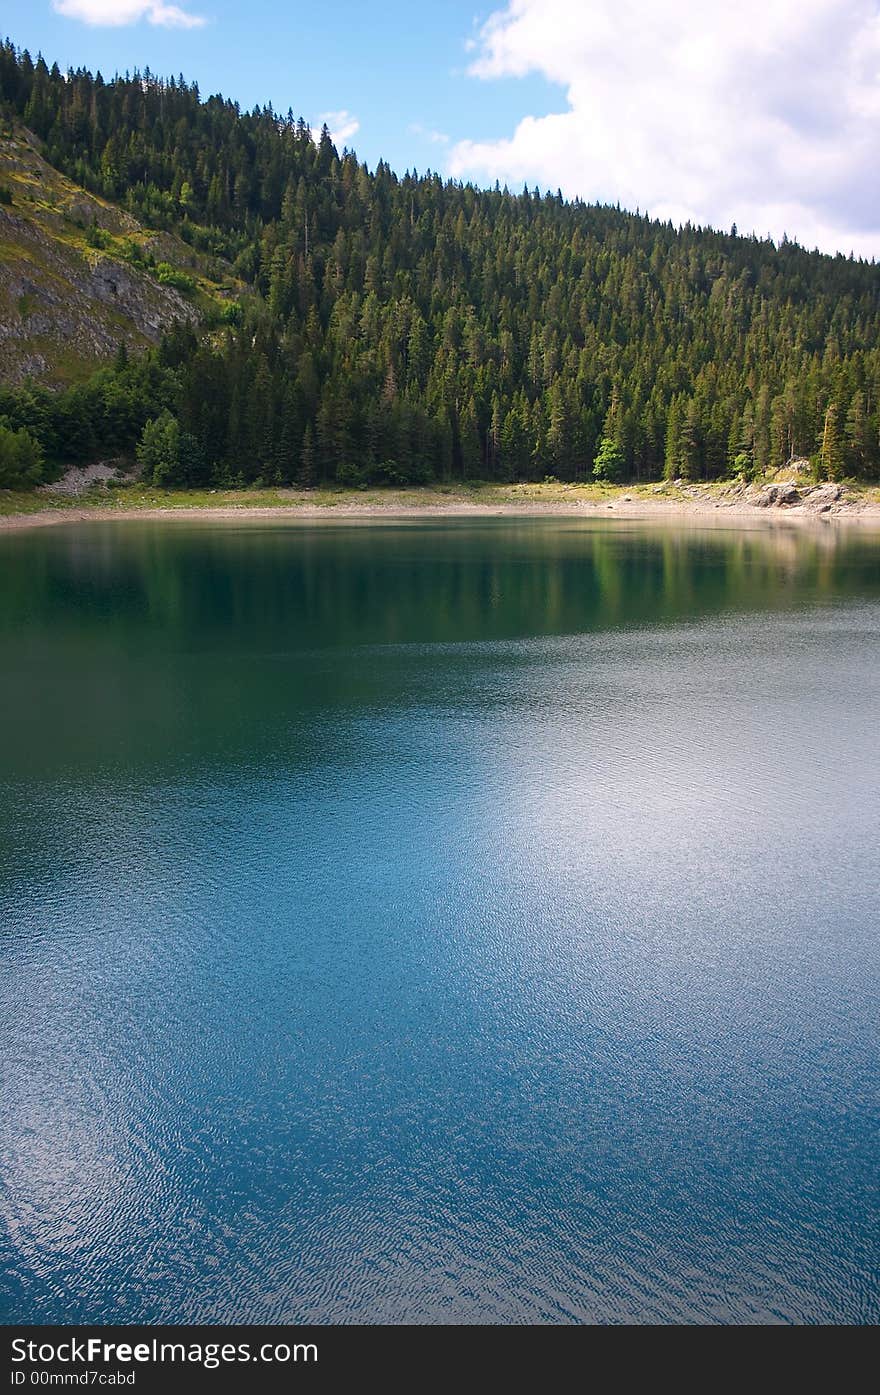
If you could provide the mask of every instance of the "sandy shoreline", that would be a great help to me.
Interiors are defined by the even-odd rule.
[[[442,517],[501,517],[558,516],[694,523],[777,524],[788,522],[826,526],[840,522],[880,528],[880,505],[870,502],[848,503],[821,514],[806,507],[764,508],[742,503],[722,503],[706,500],[641,500],[585,501],[466,502],[457,499],[442,502],[384,503],[350,501],[324,505],[299,503],[264,505],[252,504],[224,504],[200,506],[168,505],[140,507],[85,505],[0,516],[0,532],[69,523],[121,520],[274,520],[395,519]]]

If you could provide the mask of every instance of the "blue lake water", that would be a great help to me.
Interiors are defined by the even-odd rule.
[[[857,530],[654,526],[566,518],[355,522],[96,522],[0,534],[0,1316],[40,1322],[876,1322],[880,1317],[880,1050],[880,538]]]

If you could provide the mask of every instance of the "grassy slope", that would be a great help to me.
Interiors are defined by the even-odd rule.
[[[161,328],[176,318],[195,315],[239,297],[244,288],[227,263],[200,255],[173,234],[148,230],[128,213],[80,188],[41,158],[38,140],[21,127],[0,129],[0,184],[12,192],[13,204],[0,208],[0,378],[11,383],[31,375],[53,385],[78,381],[94,370],[123,338],[134,348],[156,341]],[[156,261],[164,261],[195,279],[196,291],[186,300],[159,282],[150,270],[133,262],[138,248],[151,251]],[[100,294],[100,275],[94,274],[102,262],[105,278],[119,276],[120,298]],[[91,246],[90,231],[96,223],[101,247]]]

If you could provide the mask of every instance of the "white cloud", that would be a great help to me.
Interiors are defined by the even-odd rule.
[[[432,128],[428,128],[419,123],[411,123],[408,130],[413,134],[433,144],[445,145],[449,143],[449,137],[446,133]]]
[[[876,0],[741,0],[724,6],[695,0],[512,0],[483,24],[469,72],[484,80],[540,75],[565,88],[567,109],[547,116],[525,116],[507,139],[459,141],[450,152],[448,170],[454,176],[562,189],[568,195],[638,207],[660,217],[781,236],[786,232],[806,245],[880,257],[880,3]]]
[[[318,119],[317,128],[319,133],[323,123],[328,126],[332,140],[337,149],[341,150],[360,129],[360,121],[344,108],[340,110],[325,112]]]
[[[163,3],[163,0],[53,0],[53,8],[61,15],[79,20],[93,26],[119,27],[129,25],[145,19],[151,24],[164,27],[181,28],[194,28],[202,26],[206,21],[201,17],[190,13],[176,5]]]

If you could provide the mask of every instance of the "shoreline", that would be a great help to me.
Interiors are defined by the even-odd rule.
[[[787,523],[803,526],[847,525],[880,530],[880,510],[877,506],[827,515],[801,510],[772,513],[747,507],[685,509],[678,505],[633,508],[551,504],[521,505],[398,505],[282,506],[251,506],[108,508],[99,506],[42,511],[0,516],[0,533],[71,524],[120,521],[243,522],[247,520],[296,522],[371,521],[397,521],[449,517],[481,519],[496,518],[558,517],[701,525],[705,524],[774,527]]]
[[[841,523],[880,528],[880,500],[855,496],[841,501],[822,513],[806,505],[763,507],[746,501],[707,493],[702,497],[686,494],[663,497],[609,490],[600,497],[541,497],[542,486],[533,486],[519,497],[499,496],[471,499],[458,495],[446,498],[432,494],[364,499],[351,495],[326,496],[322,502],[312,502],[298,493],[287,498],[278,490],[270,502],[263,503],[250,492],[239,502],[229,494],[215,503],[211,497],[154,500],[124,499],[114,504],[95,500],[71,502],[0,514],[0,532],[71,523],[140,520],[228,521],[259,520],[314,521],[339,519],[396,520],[442,517],[558,517],[668,522],[776,525],[787,522],[810,525]]]

